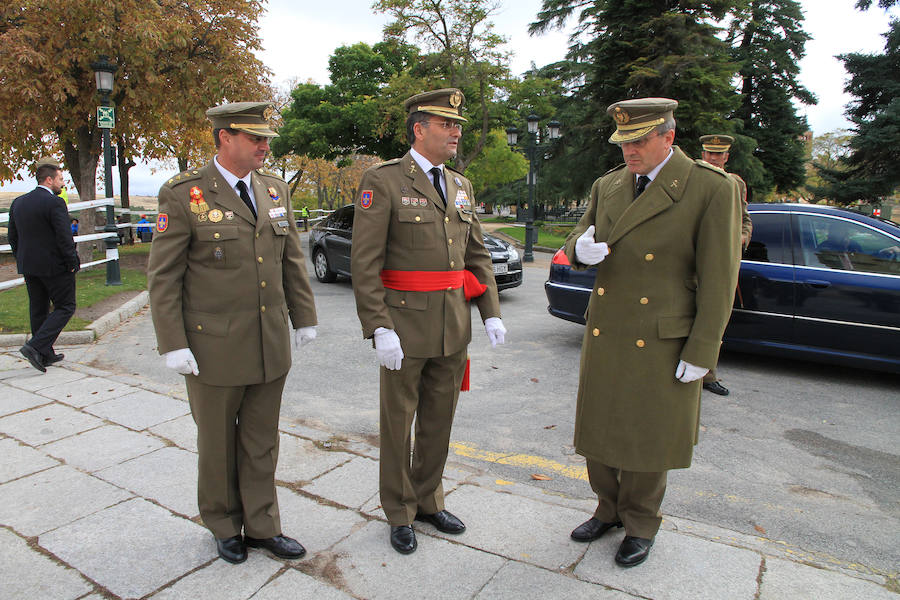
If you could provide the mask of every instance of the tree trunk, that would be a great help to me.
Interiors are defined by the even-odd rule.
[[[117,164],[120,181],[120,197],[121,207],[126,209],[130,208],[129,185],[129,170],[137,164],[133,160],[125,156],[125,151],[126,147],[124,138],[120,136],[117,141]],[[124,230],[124,243],[130,245],[134,244],[133,229],[130,227]],[[131,213],[124,215],[123,222],[132,223]]]
[[[91,201],[96,199],[96,171],[100,153],[94,150],[99,146],[100,138],[98,130],[92,129],[87,125],[83,125],[75,132],[77,147],[69,141],[65,142],[64,149],[65,160],[79,195],[80,201]],[[96,227],[98,222],[96,209],[80,210],[75,217],[79,219],[79,234],[83,235],[96,233]],[[77,243],[77,250],[80,262],[84,263],[92,261],[92,250],[97,240]]]

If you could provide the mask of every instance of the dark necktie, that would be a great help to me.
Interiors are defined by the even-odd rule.
[[[241,198],[251,212],[254,218],[257,218],[257,214],[254,208],[251,200],[245,183],[243,180],[239,180],[236,184],[238,190]]]
[[[429,170],[432,175],[433,183],[436,189],[438,194],[446,206],[446,199],[444,193],[440,184],[440,170],[437,166]]]
[[[636,199],[644,191],[646,187],[651,181],[649,177],[645,175],[638,176],[637,185],[635,190],[634,199]]]

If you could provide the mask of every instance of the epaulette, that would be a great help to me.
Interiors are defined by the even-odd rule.
[[[199,170],[195,169],[189,169],[169,179],[164,185],[172,187],[184,182],[199,178],[200,176]]]
[[[619,170],[626,166],[626,163],[622,163],[612,168],[605,173],[604,172],[604,176]]]
[[[378,169],[382,167],[399,163],[403,159],[399,158],[384,161],[376,164],[371,167],[371,169]]]
[[[266,169],[256,169],[256,173],[259,175],[274,178],[280,181],[284,181],[284,179],[277,173],[273,171]]]
[[[694,159],[694,162],[700,166],[720,174],[721,175],[726,177],[729,175],[724,170],[709,163],[701,159]]]

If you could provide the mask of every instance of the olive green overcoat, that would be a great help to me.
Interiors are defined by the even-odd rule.
[[[595,227],[595,240],[608,242],[610,253],[599,265],[587,312],[581,359],[575,430],[576,452],[604,464],[629,471],[660,471],[689,466],[698,434],[701,380],[685,384],[676,380],[675,371],[679,360],[710,369],[716,366],[720,341],[731,311],[739,263],[740,239],[740,210],[736,184],[722,170],[689,158],[675,146],[673,155],[640,197],[633,201],[635,176],[623,166],[606,173],[593,184],[588,210],[567,239],[565,251],[574,268],[586,268],[575,257],[575,241],[592,223]]]

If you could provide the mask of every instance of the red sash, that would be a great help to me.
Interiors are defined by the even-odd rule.
[[[436,271],[416,271],[382,270],[381,277],[384,287],[400,291],[436,291],[446,289],[456,289],[462,287],[467,301],[486,292],[487,286],[479,282],[473,273],[468,270]]]

